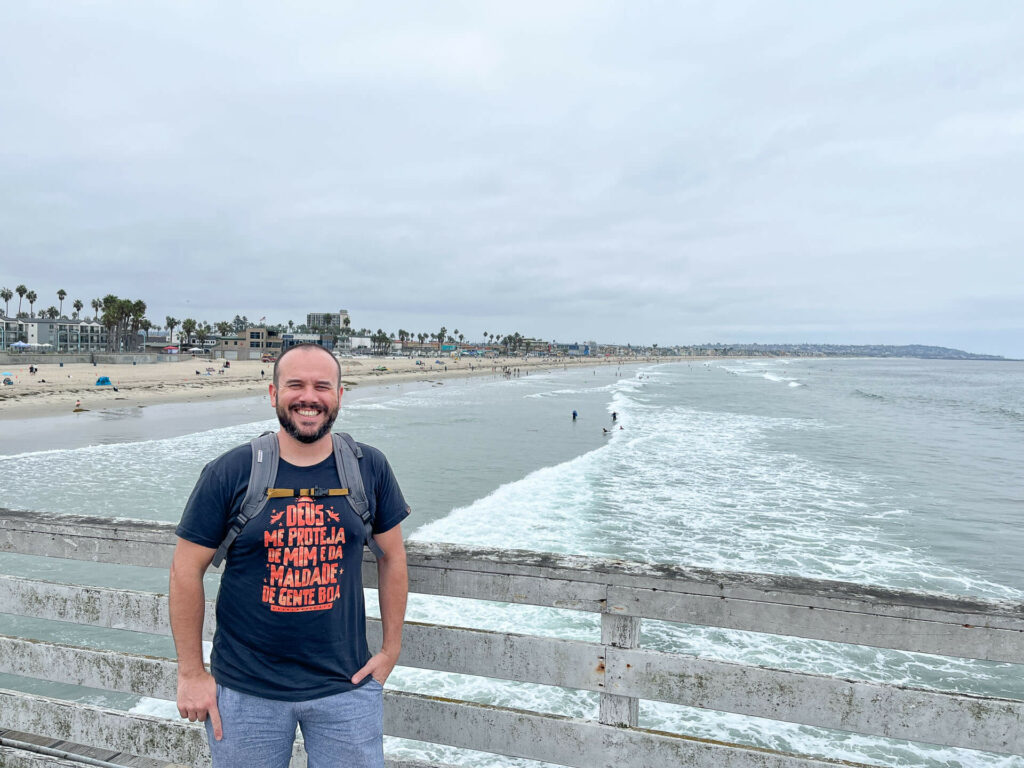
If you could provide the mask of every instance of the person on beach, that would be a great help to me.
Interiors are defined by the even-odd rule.
[[[384,454],[362,443],[358,467],[372,515],[372,537],[384,554],[377,559],[383,644],[373,656],[367,648],[361,564],[366,529],[344,495],[327,495],[339,482],[331,433],[342,395],[339,362],[320,345],[301,344],[284,351],[275,364],[268,394],[282,428],[275,434],[280,451],[274,494],[261,514],[244,526],[227,554],[217,602],[217,622],[210,673],[202,665],[203,577],[241,505],[254,463],[250,443],[230,450],[205,466],[183,512],[171,568],[169,600],[170,620],[178,657],[177,707],[181,717],[205,722],[214,768],[288,768],[296,726],[301,726],[310,768],[344,765],[383,768],[383,684],[398,661],[408,588],[406,559],[400,524],[410,511]]]

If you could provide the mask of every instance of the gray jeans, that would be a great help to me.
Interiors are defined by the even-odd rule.
[[[308,758],[308,768],[384,768],[382,739],[383,687],[372,678],[360,688],[331,696],[300,702],[279,701],[249,695],[217,685],[217,697],[223,732],[222,741],[214,740],[210,719],[205,720],[214,768],[287,768],[291,757],[296,726],[301,729]]]

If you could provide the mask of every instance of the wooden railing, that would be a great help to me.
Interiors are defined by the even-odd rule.
[[[785,753],[640,728],[637,724],[638,700],[665,702],[875,736],[1024,756],[1024,701],[914,688],[705,659],[637,647],[641,620],[652,619],[1024,665],[1024,605],[818,580],[704,570],[528,552],[414,543],[408,545],[412,592],[552,607],[601,614],[600,643],[410,622],[406,628],[401,665],[598,692],[601,700],[598,720],[585,720],[392,690],[385,694],[385,732],[389,735],[584,768],[607,766],[683,766],[702,768],[808,768],[859,763]],[[209,765],[204,733],[197,724],[134,714],[0,689],[0,727],[187,765]],[[175,540],[171,523],[49,515],[0,510],[0,551],[159,568],[167,568]],[[163,699],[174,700],[176,665],[169,659],[0,636],[0,672]],[[166,595],[0,576],[0,612],[145,633],[169,635]],[[208,603],[204,638],[213,638],[213,603]],[[366,586],[377,583],[373,560],[363,566]],[[371,646],[380,641],[379,621],[367,623]],[[424,764],[391,759],[391,767]],[[292,765],[305,765],[298,745]]]

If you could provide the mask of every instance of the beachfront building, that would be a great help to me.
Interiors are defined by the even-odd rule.
[[[20,342],[26,342],[27,340],[23,335],[23,327],[19,319],[0,315],[0,350],[5,349],[12,343]]]
[[[249,359],[257,359],[264,354],[278,355],[281,350],[281,335],[278,330],[269,329],[263,326],[247,328],[243,335]]]
[[[359,354],[368,354],[372,349],[372,341],[370,337],[349,336],[339,341],[339,347],[348,352]]]
[[[215,357],[227,360],[242,360],[249,359],[247,341],[241,334],[231,334],[223,336],[219,336],[215,338],[215,344],[211,350],[211,354]],[[245,354],[240,356],[240,352]]]
[[[306,326],[311,329],[316,328],[331,329],[329,328],[342,329],[344,326],[344,320],[349,317],[348,310],[342,309],[335,313],[328,312],[324,313],[308,313],[306,319]]]
[[[569,344],[552,342],[548,347],[548,353],[558,356],[578,357],[589,356],[596,354],[596,342],[576,343]]]
[[[304,343],[319,344],[331,350],[334,344],[334,334],[280,332],[262,327],[248,327],[242,333],[216,337],[211,350],[214,357],[230,360],[259,360],[265,355],[277,356],[288,348]]]
[[[19,318],[3,318],[0,324],[0,347],[6,349],[13,343],[20,341],[41,349],[65,352],[82,352],[105,351],[107,343],[107,329],[96,320],[75,320],[67,318],[52,319],[37,317],[21,317]]]
[[[334,347],[334,334],[307,333],[283,333],[281,336],[281,352],[291,347],[308,343],[321,345],[327,349],[333,351]]]

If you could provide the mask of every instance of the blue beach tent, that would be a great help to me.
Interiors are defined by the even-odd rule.
[[[112,386],[112,382],[110,380],[108,376],[100,376],[97,380],[95,386],[102,386],[107,385]]]

